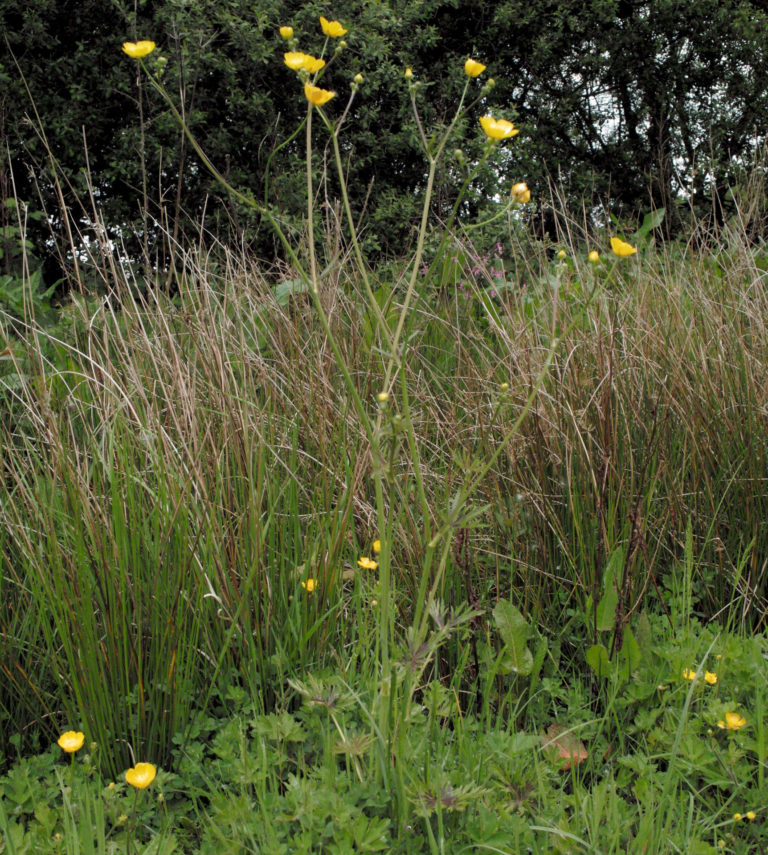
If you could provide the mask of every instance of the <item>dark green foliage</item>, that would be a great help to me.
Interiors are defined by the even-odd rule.
[[[137,88],[137,64],[119,51],[123,39],[152,38],[159,44],[146,66],[158,73],[160,56],[167,60],[161,77],[209,157],[234,185],[261,198],[269,163],[269,202],[298,225],[303,211],[302,134],[275,153],[301,122],[307,108],[293,74],[283,65],[278,25],[292,23],[303,51],[319,52],[323,42],[316,18],[322,13],[339,19],[349,28],[348,47],[327,71],[326,84],[340,92],[331,115],[339,116],[353,75],[362,72],[366,80],[351,110],[342,142],[355,212],[365,211],[364,241],[369,252],[399,253],[407,246],[425,170],[402,76],[406,64],[427,87],[418,96],[427,131],[450,116],[464,81],[462,62],[469,53],[486,62],[498,85],[476,109],[517,119],[523,131],[508,152],[477,178],[460,213],[467,218],[488,207],[506,179],[526,179],[539,199],[548,197],[547,177],[559,180],[565,203],[610,201],[618,216],[633,216],[639,208],[666,207],[668,234],[688,213],[686,201],[721,215],[728,188],[759,140],[755,130],[768,125],[766,15],[757,3],[707,0],[687,7],[671,0],[649,2],[560,0],[534,4],[514,0],[489,4],[469,0],[324,4],[270,0],[189,3],[184,0],[134,4],[93,0],[73,5],[47,0],[32,5],[6,0],[0,13],[9,48],[1,62],[0,138],[11,154],[0,175],[0,190],[46,211],[56,236],[63,233],[62,200],[86,231],[99,216],[134,256],[165,267],[170,253],[162,230],[177,240],[196,231],[201,221],[219,237],[258,235],[255,247],[272,256],[276,251],[272,237],[213,183],[147,79]],[[438,176],[437,209],[445,215],[455,197],[460,172],[451,166]],[[473,117],[457,130],[456,144],[472,160],[482,144]],[[543,209],[536,216],[535,227],[554,236],[556,220]],[[331,181],[329,202],[339,196]]]

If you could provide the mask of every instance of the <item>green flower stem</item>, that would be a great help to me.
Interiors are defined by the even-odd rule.
[[[334,129],[323,112],[319,112],[330,133],[334,152],[334,157],[340,185],[345,213],[356,259],[363,281],[367,300],[375,316],[377,326],[386,340],[388,349],[392,351],[392,344],[389,334],[389,328],[373,292],[359,242],[349,200],[342,162],[338,139],[339,132],[354,98],[354,93],[352,93],[344,113]]]

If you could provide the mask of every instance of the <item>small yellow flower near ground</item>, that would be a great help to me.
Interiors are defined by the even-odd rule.
[[[471,58],[468,58],[465,63],[464,70],[467,75],[472,78],[476,78],[486,70],[486,65],[483,64]]]
[[[333,91],[323,89],[315,86],[307,82],[304,87],[305,96],[310,103],[316,106],[322,106],[335,97],[336,93]]]
[[[358,566],[362,569],[369,570],[376,570],[378,566],[378,563],[372,559],[366,556],[362,556],[357,562]]]
[[[67,753],[73,753],[79,750],[84,745],[84,736],[83,732],[67,731],[61,735],[57,741],[58,746]]]
[[[411,68],[408,66],[405,70],[404,75],[406,79],[407,80],[411,80],[413,77],[413,73]]]
[[[140,762],[134,767],[126,771],[125,776],[127,783],[137,789],[144,789],[150,785],[156,776],[156,767],[150,763]]]
[[[557,254],[557,258],[561,260],[565,259],[567,255],[566,251],[564,249],[560,249]]]
[[[636,248],[616,237],[612,237],[610,240],[612,251],[618,256],[622,258],[630,256],[637,252]]]
[[[502,394],[503,393],[507,392],[509,389],[509,383],[505,381],[499,384],[499,390]]]
[[[480,118],[480,123],[485,134],[490,138],[496,140],[507,139],[513,137],[520,131],[515,128],[513,123],[503,119],[495,119],[491,116],[484,116]]]
[[[588,257],[588,261],[593,264],[594,264],[600,261],[600,256],[598,251],[594,250],[589,253]],[[691,676],[686,679],[693,679]]]
[[[373,552],[377,555],[380,553],[381,549],[381,541],[377,539],[372,543]]]
[[[756,814],[754,810],[749,810],[745,815],[745,816],[749,821],[753,821],[756,817]]]
[[[389,393],[385,391],[382,391],[376,394],[376,399],[381,405],[387,402],[389,398]]]
[[[526,183],[520,182],[513,185],[511,189],[511,193],[513,197],[518,204],[523,204],[529,202],[531,197],[531,193]]]
[[[742,818],[742,814],[737,812],[733,814],[733,820],[737,822],[741,821],[743,817]]]
[[[332,38],[337,38],[346,34],[348,30],[342,27],[339,21],[329,21],[321,15],[319,19],[324,34]]]
[[[144,40],[136,42],[124,42],[122,45],[122,50],[129,56],[135,59],[139,59],[144,57],[151,53],[155,49],[156,45],[154,41]]]
[[[314,591],[318,588],[318,580],[314,578],[310,578],[305,581],[301,580],[301,585],[308,593],[312,593]]]
[[[364,79],[362,74],[361,73],[357,73],[354,77],[354,82],[358,84],[362,84]]]
[[[682,677],[687,680],[692,681],[697,678],[698,675],[696,671],[692,669],[686,668],[683,672]]]
[[[704,679],[709,685],[714,685],[718,682],[717,673],[705,671]]]
[[[746,719],[736,712],[729,712],[725,714],[725,720],[718,721],[718,727],[722,729],[738,730],[747,724]]]
[[[279,28],[279,32],[282,39],[287,41],[292,38],[294,34],[294,29],[290,26],[282,26]]]

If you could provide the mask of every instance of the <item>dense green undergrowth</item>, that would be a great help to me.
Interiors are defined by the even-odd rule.
[[[660,256],[651,247],[633,267],[583,264],[578,254],[512,267],[502,256],[474,259],[458,248],[414,303],[404,384],[379,403],[374,341],[355,284],[330,257],[326,305],[360,394],[385,413],[386,482],[392,493],[393,608],[396,619],[390,670],[381,672],[377,623],[382,593],[376,571],[358,566],[360,556],[376,558],[370,451],[305,297],[269,284],[253,267],[199,268],[171,300],[158,292],[139,304],[125,288],[122,305],[74,299],[55,328],[15,323],[11,360],[4,361],[3,606],[4,851],[124,851],[130,836],[146,852],[724,851],[749,852],[763,845],[765,640],[760,555],[764,553],[764,318],[758,259],[740,249],[709,256]],[[507,446],[484,476],[464,518],[452,523],[444,570],[435,584],[421,641],[412,627],[421,573],[423,518],[413,483],[420,478],[436,528],[462,485],[506,438]],[[145,793],[129,794],[121,772],[142,757],[159,764],[158,778]],[[533,408],[510,439],[506,436],[537,378],[556,329],[563,331]],[[68,768],[54,739],[69,726],[86,732],[86,746]],[[407,388],[418,447],[403,438],[397,397]],[[382,685],[386,687],[391,733],[378,728]],[[399,295],[384,279],[376,284],[383,307]],[[728,712],[745,718],[743,728],[728,730]]]

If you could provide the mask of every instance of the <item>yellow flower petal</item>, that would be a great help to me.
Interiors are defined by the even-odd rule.
[[[156,768],[152,763],[137,763],[135,767],[126,771],[125,776],[127,783],[137,789],[144,789],[150,785],[156,776]]]
[[[737,730],[747,724],[746,719],[739,714],[734,712],[729,712],[725,714],[725,721],[718,721],[718,727],[722,729]]]
[[[517,203],[522,204],[529,202],[531,197],[531,193],[526,183],[520,182],[513,185],[511,192],[513,197]]]
[[[284,61],[287,66],[293,70],[297,71],[305,67],[305,63],[308,57],[309,56],[301,52],[286,52],[284,55]]]
[[[326,63],[325,60],[308,55],[305,56],[304,68],[311,74],[315,74],[324,67]]]
[[[310,578],[305,581],[301,580],[301,586],[309,593],[311,593],[318,588],[318,579]]]
[[[483,130],[489,138],[497,140],[510,138],[519,133],[518,129],[515,129],[514,124],[504,119],[495,119],[491,116],[484,116],[479,119]]]
[[[135,59],[139,59],[144,57],[151,53],[155,49],[156,45],[154,41],[144,40],[136,42],[124,42],[121,49],[129,56]]]
[[[629,244],[616,237],[612,237],[610,240],[612,251],[619,257],[627,257],[636,253],[637,249]]]
[[[333,91],[326,90],[315,86],[307,82],[304,87],[305,96],[309,102],[316,106],[322,106],[333,98],[337,94]]]
[[[704,679],[709,685],[714,685],[718,682],[717,673],[705,671]]]
[[[687,668],[683,672],[683,678],[692,682],[698,676],[697,671]],[[592,253],[590,253],[590,261],[591,257]]]
[[[279,31],[280,35],[283,40],[288,40],[292,38],[294,33],[292,26],[280,26]]]
[[[411,68],[407,67],[404,72],[404,76],[407,80],[411,80],[413,77],[413,73]]]
[[[465,63],[464,69],[466,74],[471,78],[475,78],[481,74],[486,70],[486,65],[483,64],[471,58],[468,58]]]
[[[57,743],[61,749],[68,753],[73,753],[79,750],[84,745],[84,736],[83,732],[67,731],[61,735],[57,741]]]
[[[321,15],[319,19],[324,34],[332,38],[337,38],[346,34],[348,30],[342,27],[339,21],[329,21]]]
[[[368,557],[364,556],[357,560],[358,565],[361,569],[372,570],[376,570],[378,566],[377,562]]]
[[[589,253],[588,258],[589,262],[593,264],[597,263],[600,259],[598,251],[594,250]],[[693,679],[693,677],[688,677],[685,679]],[[694,674],[695,677],[695,671]]]
[[[380,553],[381,549],[381,541],[376,539],[373,543],[372,548],[373,548],[373,552],[378,555]]]

